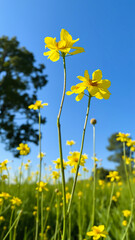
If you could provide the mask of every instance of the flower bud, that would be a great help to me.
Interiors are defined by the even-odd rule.
[[[91,124],[94,125],[98,122],[97,121],[95,118],[92,118],[90,121]]]

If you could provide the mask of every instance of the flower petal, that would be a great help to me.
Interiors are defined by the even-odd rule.
[[[90,78],[90,77],[87,69],[86,71],[85,69],[84,76],[88,81]]]
[[[72,36],[64,29],[62,29],[60,34],[60,38],[61,40],[65,40],[67,42],[71,42],[72,40]]]
[[[80,53],[85,52],[84,48],[80,47],[71,47],[71,49],[77,49],[73,52],[69,53],[70,55],[74,55]]]
[[[46,47],[50,49],[55,49],[56,47],[56,38],[48,37],[47,36],[44,40],[46,44],[45,49]]]
[[[83,97],[84,96],[84,92],[79,94],[78,95],[75,99],[76,101],[80,101]]]
[[[66,95],[71,95],[75,92],[69,91],[68,91],[67,90]]]
[[[98,69],[97,71],[96,69],[95,73],[94,71],[92,75],[92,80],[101,80],[102,78],[102,71]]]

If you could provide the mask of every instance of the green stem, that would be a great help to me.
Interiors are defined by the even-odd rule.
[[[123,235],[122,239],[120,240],[124,240],[128,232],[129,227],[131,223],[133,211],[134,200],[132,198],[131,207],[131,215],[127,226]]]
[[[84,142],[85,134],[87,123],[89,113],[90,105],[91,96],[89,93],[89,98],[88,103],[86,115],[84,126],[82,138],[82,140],[80,154],[79,159],[76,170],[75,177],[72,189],[71,196],[68,207],[67,214],[69,214],[73,198],[75,190],[77,180],[79,168],[80,167],[80,163],[82,155],[83,148]]]
[[[114,190],[114,186],[115,182],[112,183],[112,188],[110,198],[110,200],[107,212],[107,219],[106,226],[107,228],[109,217],[110,211],[112,200],[112,198]]]
[[[64,73],[64,85],[62,98],[59,111],[57,118],[58,137],[59,145],[60,160],[61,166],[62,181],[62,185],[63,201],[63,231],[62,240],[66,240],[66,200],[65,183],[65,177],[63,163],[62,145],[61,136],[61,129],[60,120],[63,104],[65,96],[66,86],[66,67],[65,60],[65,56],[63,53],[63,57]]]
[[[44,225],[43,232],[45,231],[46,226],[49,215],[50,210],[49,212],[48,210],[46,217]],[[49,207],[51,208],[53,202],[54,196],[54,191],[53,193]]]
[[[40,107],[39,109],[39,149],[40,161],[40,165],[39,180],[39,184],[41,180],[42,163],[41,150],[41,120]],[[39,222],[39,190],[37,193],[37,209],[36,224],[36,231],[35,240],[39,239],[38,238],[38,234]]]
[[[14,209],[12,209],[11,214],[9,226],[9,230],[11,228],[12,222],[13,217]],[[10,231],[9,240],[12,240],[12,231]]]
[[[43,240],[43,234],[44,230],[43,232],[44,227],[43,222],[43,213],[44,215],[43,206],[43,196],[44,198],[43,193],[42,191],[41,198],[41,240]]]
[[[95,200],[96,196],[95,192],[96,188],[96,165],[95,156],[96,158],[95,149],[95,125],[93,125],[93,152],[94,166],[94,172],[93,187],[93,198],[92,213],[92,226],[94,226],[95,214]]]
[[[18,221],[19,223],[19,221],[22,211],[20,211],[20,212],[12,225],[9,229],[9,230],[3,239],[4,240],[5,240],[13,228],[16,224]]]
[[[71,212],[69,212],[69,229],[68,240],[71,240]]]
[[[42,163],[41,150],[41,117],[40,108],[39,111],[39,147],[40,161],[40,168],[39,179],[39,183],[41,181],[41,177],[42,167]]]
[[[20,197],[20,192],[21,184],[22,176],[22,172],[23,160],[23,155],[22,157],[21,166],[20,170],[19,183],[19,195]]]
[[[19,221],[19,219],[18,219],[15,225],[14,230],[13,240],[16,240],[16,231]]]
[[[129,189],[131,200],[135,198],[134,197],[132,190],[130,181],[129,176],[127,169],[126,162],[126,153],[125,142],[123,142],[123,147],[124,159],[124,163],[125,171],[127,182]]]

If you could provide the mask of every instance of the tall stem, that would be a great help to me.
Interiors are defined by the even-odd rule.
[[[41,178],[42,164],[41,149],[41,119],[40,108],[39,110],[39,150],[40,162],[40,166],[39,179],[39,183],[40,185]],[[36,231],[35,240],[39,239],[38,238],[38,234],[39,222],[39,191],[38,189],[37,196],[37,209],[36,224]]]
[[[113,181],[112,186],[110,198],[110,200],[107,212],[107,219],[106,226],[107,228],[109,218],[110,210],[111,208],[112,198],[114,190],[114,185],[115,183]]]
[[[94,172],[93,187],[93,198],[92,213],[92,226],[94,226],[95,214],[95,202],[96,194],[95,196],[96,184],[96,163],[95,159],[96,155],[95,150],[95,125],[93,125],[93,152],[94,166]]]
[[[57,118],[58,137],[59,145],[60,160],[61,166],[62,183],[63,202],[63,231],[62,240],[66,240],[66,200],[65,183],[65,177],[63,163],[62,145],[61,136],[61,129],[60,120],[63,104],[65,96],[66,86],[66,67],[65,60],[65,56],[63,53],[63,57],[64,73],[64,85],[62,98],[59,111]]]
[[[123,142],[123,148],[124,160],[124,164],[126,177],[129,189],[131,200],[135,198],[134,197],[132,190],[130,181],[129,176],[127,169],[126,162],[126,153],[125,142]]]
[[[73,198],[75,190],[77,180],[79,168],[80,167],[80,163],[82,155],[83,148],[84,142],[85,134],[87,123],[89,113],[90,105],[91,96],[89,93],[89,97],[87,109],[85,120],[83,132],[82,139],[80,154],[78,163],[77,165],[75,177],[72,189],[71,196],[68,207],[67,214],[69,214]]]

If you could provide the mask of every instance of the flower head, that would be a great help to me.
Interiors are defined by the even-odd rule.
[[[79,53],[84,52],[84,48],[80,47],[73,47],[73,44],[78,41],[79,41],[79,38],[75,40],[73,40],[71,35],[64,29],[62,29],[60,35],[60,41],[56,42],[56,38],[48,37],[47,36],[44,40],[46,45],[45,44],[45,48],[48,48],[49,50],[48,52],[44,52],[44,56],[48,56],[49,59],[54,62],[58,60],[62,54],[67,55],[67,54],[72,55],[78,54]],[[71,49],[75,50],[74,52],[70,52]]]
[[[112,182],[116,180],[118,181],[120,178],[120,176],[119,176],[117,171],[110,171],[109,174],[108,176],[107,174],[107,178],[110,178],[111,182]]]
[[[23,203],[22,202],[21,199],[17,198],[18,197],[14,197],[10,200],[12,204],[12,205],[16,206],[14,205],[19,206]]]
[[[45,107],[43,106],[48,106],[48,103],[43,103],[42,105],[42,101],[37,100],[34,104],[29,105],[28,108],[31,109],[35,110]]]
[[[55,167],[57,169],[61,169],[61,163],[60,158],[57,158],[57,160],[54,160],[53,163],[56,164]],[[63,159],[63,166],[65,170],[67,164]]]
[[[127,138],[131,135],[127,133],[128,134],[125,134],[120,132],[115,136],[117,136],[116,140],[119,141],[123,142],[127,142],[129,138]]]
[[[60,172],[54,171],[51,172],[53,173],[49,175],[51,175],[53,179],[57,180],[60,176]]]
[[[76,167],[78,163],[80,156],[80,152],[74,151],[76,152],[70,152],[71,155],[67,157],[69,161],[67,163],[71,166]],[[85,154],[84,153],[81,157],[80,165],[83,166],[84,166],[86,158],[87,160],[88,158],[89,157]]]
[[[19,147],[15,148],[20,151],[20,155],[28,155],[30,151],[30,149],[27,144],[21,143],[20,142]]]
[[[78,79],[83,82],[71,87],[71,91],[66,92],[67,96],[68,95],[74,94],[72,93],[78,94],[76,98],[76,101],[80,101],[83,97],[84,95],[84,91],[87,90],[88,90],[89,94],[93,97],[95,97],[99,99],[107,99],[109,98],[111,93],[108,90],[109,86],[110,88],[111,83],[110,81],[105,79],[103,81],[102,78],[102,71],[98,69],[92,74],[92,78],[91,80],[88,71],[89,70],[85,70],[84,74],[84,78],[83,76],[78,76]]]
[[[122,212],[124,216],[125,217],[129,217],[131,215],[131,211],[129,210],[123,210]]]
[[[97,240],[101,237],[106,238],[107,233],[108,234],[104,229],[104,225],[100,225],[98,226],[94,226],[92,227],[92,231],[88,232],[87,231],[87,236],[93,236],[93,240]]]
[[[66,146],[67,145],[71,146],[75,144],[76,143],[72,140],[69,141],[68,139],[66,142]]]
[[[36,190],[39,190],[37,191],[42,192],[43,190],[48,191],[48,188],[46,188],[47,183],[46,183],[42,181],[41,181],[37,183],[37,187]]]

